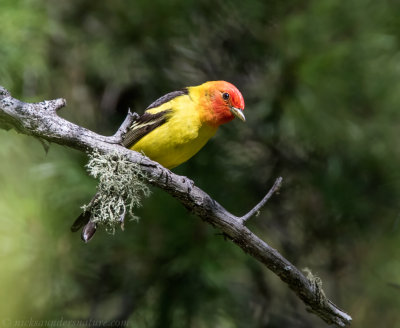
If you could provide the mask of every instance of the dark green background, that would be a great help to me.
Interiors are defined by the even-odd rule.
[[[220,129],[217,135],[197,156],[173,171],[188,176],[229,210],[238,215],[244,214],[262,197],[277,176],[284,176],[284,186],[259,217],[251,220],[249,227],[299,268],[309,268],[322,279],[327,296],[354,317],[354,327],[400,327],[400,146],[400,2],[363,0],[254,1],[121,1],[0,0],[0,84],[10,90],[15,97],[30,101],[65,97],[69,104],[59,115],[102,134],[113,134],[130,107],[140,113],[154,100],[165,93],[209,80],[223,79],[234,83],[243,93],[246,103],[246,124],[236,120]],[[283,282],[213,229],[190,214],[173,198],[156,188],[137,213],[141,221],[126,223],[126,230],[112,235],[100,230],[90,244],[84,245],[77,234],[71,234],[68,227],[95,191],[96,182],[85,171],[86,155],[54,144],[46,155],[37,139],[0,130],[0,326],[21,319],[63,319],[129,320],[129,327],[222,327],[325,327],[320,319],[306,312],[304,306]]]

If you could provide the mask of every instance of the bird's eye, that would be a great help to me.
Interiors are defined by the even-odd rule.
[[[225,100],[228,100],[230,96],[228,92],[227,94],[226,92],[222,94],[222,98]]]

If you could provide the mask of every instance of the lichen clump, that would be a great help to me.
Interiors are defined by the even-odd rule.
[[[91,211],[91,221],[104,226],[108,232],[114,232],[117,225],[123,227],[125,216],[128,215],[134,220],[138,220],[133,211],[135,207],[141,206],[142,198],[150,196],[150,190],[145,181],[145,176],[138,164],[131,162],[121,155],[117,154],[101,154],[98,152],[94,152],[89,155],[89,161],[86,166],[90,175],[99,180],[97,188],[97,193],[90,203],[83,206],[83,211]]]
[[[310,282],[312,288],[318,302],[321,305],[326,304],[327,300],[326,296],[322,288],[322,281],[319,277],[314,275],[309,268],[304,268],[303,271],[305,272],[307,280]]]

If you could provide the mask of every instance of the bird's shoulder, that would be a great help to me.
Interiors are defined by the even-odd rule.
[[[172,107],[173,103],[180,97],[189,95],[189,90],[186,88],[183,89],[179,90],[168,93],[165,95],[159,98],[148,106],[146,109],[146,112],[151,113],[155,113],[160,110],[161,111],[168,108],[168,107]]]

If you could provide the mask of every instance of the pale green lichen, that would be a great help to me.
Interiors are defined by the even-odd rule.
[[[324,305],[327,301],[327,299],[325,294],[322,288],[322,281],[320,277],[314,275],[309,268],[308,269],[307,267],[302,270],[305,272],[307,280],[309,281],[312,287],[317,300],[319,304]]]
[[[135,207],[140,207],[143,196],[147,198],[150,194],[150,190],[145,181],[145,175],[141,170],[139,165],[131,162],[121,155],[117,154],[101,154],[97,151],[89,154],[89,161],[86,166],[90,175],[99,180],[97,188],[97,193],[93,200],[88,204],[82,206],[83,211],[91,211],[91,221],[104,226],[108,232],[114,232],[117,225],[123,226],[125,215],[130,215],[132,219],[138,220],[133,211]]]

